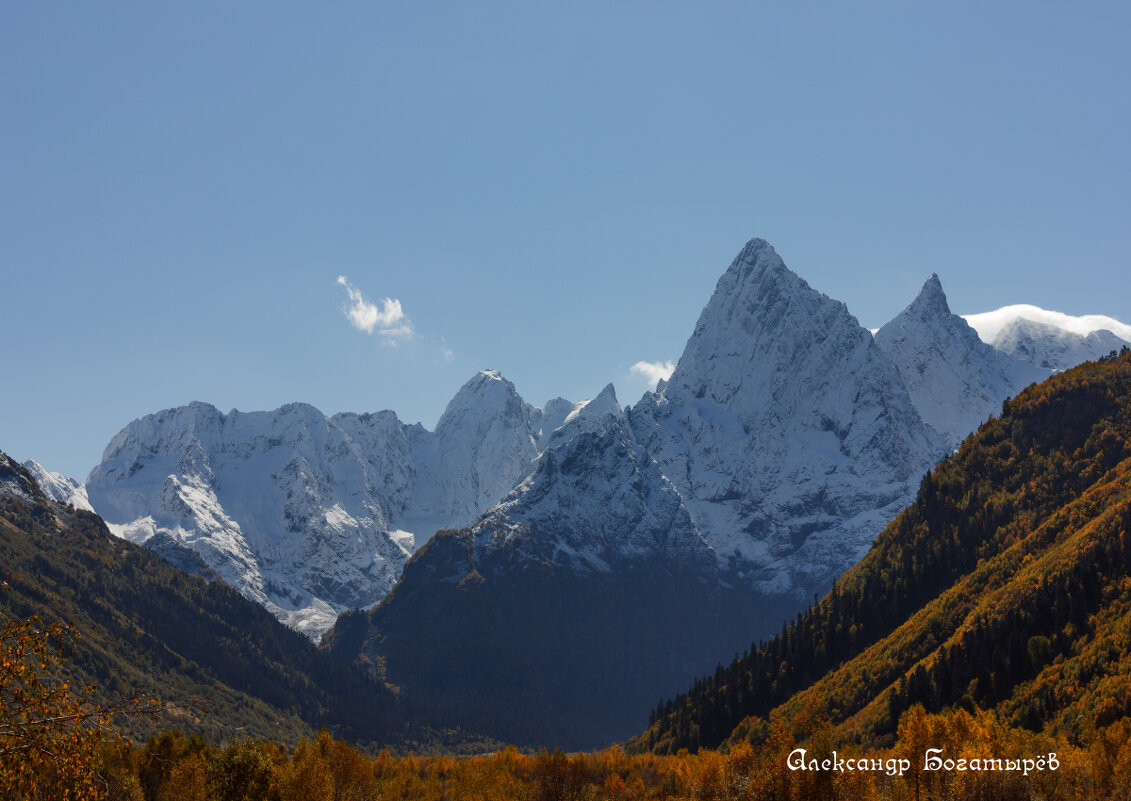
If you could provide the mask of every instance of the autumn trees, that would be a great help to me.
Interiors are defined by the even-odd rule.
[[[65,654],[70,633],[60,625],[41,626],[37,618],[6,621],[0,634],[0,795],[5,798],[90,800],[99,796],[96,778],[101,730],[114,711],[89,703],[88,698],[94,687],[72,688],[53,672]]]

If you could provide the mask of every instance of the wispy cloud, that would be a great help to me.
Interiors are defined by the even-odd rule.
[[[349,283],[345,276],[338,276],[337,283],[346,289],[350,304],[344,308],[345,316],[354,327],[369,334],[377,333],[385,344],[394,346],[412,338],[414,334],[412,323],[406,316],[399,300],[388,298],[381,299],[380,306],[367,300],[359,290]]]
[[[676,366],[674,362],[667,360],[668,361],[656,362],[639,361],[630,366],[630,372],[645,377],[654,388],[659,381],[669,379]]]

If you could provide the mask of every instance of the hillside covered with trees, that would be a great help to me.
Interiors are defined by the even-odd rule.
[[[60,640],[68,658],[60,662],[61,678],[75,688],[94,684],[93,701],[110,704],[127,697],[157,698],[162,713],[131,717],[127,729],[140,733],[178,726],[219,742],[235,736],[256,736],[291,744],[325,726],[355,742],[398,741],[408,731],[402,722],[411,716],[384,686],[319,651],[312,643],[221,582],[183,573],[153,552],[113,536],[97,515],[50,502],[22,467],[0,453],[0,550],[0,617],[10,620],[38,619],[41,628],[57,623],[71,633]]]
[[[834,741],[890,745],[902,714],[919,705],[928,712],[993,710],[1008,725],[1080,741],[1131,714],[1131,362],[1131,352],[1124,352],[1065,372],[1025,390],[922,481],[916,502],[887,527],[865,558],[841,578],[827,596],[769,642],[755,645],[745,656],[696,682],[688,693],[662,703],[633,748],[666,753],[768,739],[775,723],[814,709],[828,717]]]

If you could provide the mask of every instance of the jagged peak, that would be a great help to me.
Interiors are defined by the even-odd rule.
[[[312,418],[316,420],[325,419],[326,416],[316,407],[306,402],[292,402],[284,405],[276,410],[275,414],[281,416],[295,416],[305,418]]]
[[[513,395],[517,396],[517,392],[512,382],[506,379],[499,371],[488,369],[478,372],[462,385],[450,402],[448,408],[452,409],[453,403],[457,406],[471,398],[488,394]]]
[[[602,417],[608,414],[620,417],[623,413],[616,396],[614,385],[609,382],[598,395],[582,404],[578,404],[565,420],[567,423],[578,417]]]
[[[940,279],[936,273],[931,273],[911,303],[905,311],[910,312],[942,314],[949,316],[951,312]]]
[[[910,304],[894,318],[874,333],[876,341],[883,349],[894,340],[902,339],[925,324],[931,330],[950,332],[946,336],[956,336],[973,344],[977,339],[977,335],[962,318],[952,313],[940,280],[936,273],[931,273],[926,280]]]
[[[598,395],[590,401],[590,404],[595,404],[600,405],[609,403],[619,405],[616,394],[614,385],[610,382],[604,387]]]
[[[559,416],[563,418],[578,404],[574,402],[559,396],[548,401],[543,405],[542,409],[544,416],[550,417]]]
[[[743,381],[742,376],[751,377],[751,371],[772,370],[772,365],[793,364],[798,358],[799,348],[828,339],[871,339],[844,304],[817,291],[784,264],[783,260],[765,240],[754,238],[747,243],[719,280],[714,292],[704,309],[672,375],[662,391],[666,397],[674,387],[701,397],[708,393],[717,400],[730,398],[743,382],[750,388],[762,382],[760,378]]]

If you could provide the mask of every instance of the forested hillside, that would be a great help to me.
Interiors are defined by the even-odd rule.
[[[222,583],[182,573],[153,552],[112,536],[98,516],[50,502],[23,468],[0,453],[0,618],[22,619],[37,615],[44,625],[57,622],[74,629],[74,637],[65,663],[72,686],[97,685],[95,700],[108,701],[134,696],[157,697],[163,704],[161,715],[136,717],[131,723],[135,730],[157,730],[174,725],[220,742],[236,735],[265,737],[291,743],[325,726],[357,742],[386,741],[404,736],[403,711],[386,688],[319,652],[308,639],[277,622],[270,614]]]
[[[920,703],[930,712],[954,707],[992,709],[1015,726],[1073,736],[1131,714],[1131,360],[1127,349],[1120,354],[1080,366],[1025,390],[922,481],[916,502],[885,529],[867,555],[827,596],[774,639],[696,683],[687,694],[661,704],[635,747],[663,752],[717,746],[728,740],[765,738],[772,720],[815,708],[828,715],[838,737],[864,743],[889,742],[902,712]]]

